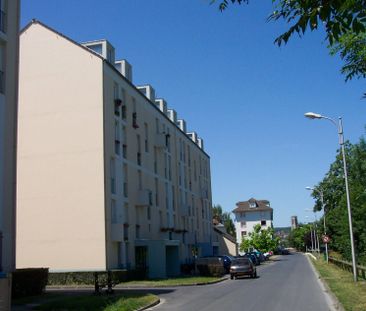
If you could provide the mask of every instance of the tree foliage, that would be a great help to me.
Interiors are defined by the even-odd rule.
[[[233,221],[231,217],[231,213],[229,212],[223,212],[222,206],[220,205],[213,205],[212,212],[213,210],[213,219],[217,220],[218,222],[223,224],[226,230],[226,232],[235,238],[236,237],[235,226]]]
[[[324,201],[326,217],[327,234],[331,237],[330,247],[339,252],[347,259],[351,259],[351,253],[347,206],[343,169],[342,157],[338,154],[335,160],[331,165],[329,170],[322,181],[316,187],[312,194],[316,201],[314,208],[316,210],[322,210],[320,191],[324,192]],[[366,166],[366,142],[363,136],[357,144],[346,143],[346,154],[352,214],[356,254],[360,262],[366,263]]]
[[[296,249],[301,251],[305,251],[306,249],[311,247],[311,225],[309,224],[305,225],[301,224],[298,227],[292,230],[291,231],[288,238],[289,244],[291,247],[296,248]]]
[[[257,224],[254,228],[253,232],[249,233],[249,238],[243,238],[240,247],[240,251],[244,252],[251,248],[253,248],[262,252],[267,252],[275,249],[278,247],[280,239],[274,235],[274,229],[272,228],[262,229],[261,225]]]
[[[341,58],[346,62],[341,71],[346,77],[346,81],[355,77],[360,78],[365,78],[366,74],[366,67],[365,63],[366,55],[365,47],[366,25],[366,0],[271,0],[275,9],[268,17],[268,21],[284,20],[290,27],[275,39],[275,43],[279,45],[286,44],[291,37],[295,34],[301,37],[307,31],[312,31],[317,30],[320,26],[324,28],[329,46],[333,55],[339,53]],[[250,0],[212,0],[211,3],[219,2],[219,10],[224,11],[231,4],[248,4]]]

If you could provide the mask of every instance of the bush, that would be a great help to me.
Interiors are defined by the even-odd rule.
[[[95,278],[94,276],[95,272],[91,271],[86,271],[84,272],[62,272],[58,273],[54,272],[49,274],[48,285],[94,285]],[[146,278],[147,274],[146,270],[139,269],[137,270],[110,270],[111,273],[112,283],[116,284],[132,280],[142,280]],[[106,271],[97,272],[98,276],[98,280],[100,284],[107,284],[107,280],[108,272]]]
[[[29,296],[39,295],[43,293],[47,284],[48,280],[48,268],[29,268],[25,269],[18,269],[12,273],[12,298],[18,298],[22,297]]]
[[[181,269],[180,269],[182,274],[188,275],[192,273],[193,270],[194,272],[194,265],[193,263],[191,264],[181,264]]]

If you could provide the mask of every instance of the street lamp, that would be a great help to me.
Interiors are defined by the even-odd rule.
[[[317,192],[321,195],[320,196],[323,212],[323,220],[324,232],[324,236],[328,235],[327,234],[326,229],[326,214],[324,200],[324,195],[322,190],[320,188],[319,190],[311,187],[306,187],[307,190],[311,190],[312,191]],[[325,244],[326,260],[327,264],[329,262],[328,247],[328,243],[323,243]]]
[[[314,243],[312,229],[310,229],[311,239],[311,252],[313,252],[314,248]],[[309,219],[309,216],[307,215],[304,217],[307,219]],[[311,224],[309,221],[306,223]]]
[[[310,212],[314,212],[314,222],[312,223],[311,236],[314,236],[314,240],[315,252],[316,250],[319,254],[320,247],[319,246],[319,240],[317,232],[316,222],[317,220],[316,215],[314,210],[310,209],[305,209],[305,211]]]
[[[347,204],[348,214],[349,228],[350,234],[351,250],[352,256],[353,276],[355,283],[357,280],[357,271],[355,251],[354,244],[354,240],[352,224],[352,219],[350,199],[348,181],[347,166],[346,161],[344,144],[343,125],[341,116],[338,119],[338,124],[334,119],[318,114],[311,112],[307,112],[309,113],[305,113],[305,117],[312,119],[324,119],[328,120],[334,124],[338,130],[339,141],[339,145],[341,146],[342,157],[346,191]]]

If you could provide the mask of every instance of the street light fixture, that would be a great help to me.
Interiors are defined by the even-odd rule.
[[[314,248],[314,243],[312,229],[310,229],[311,239],[311,252],[313,252]],[[309,216],[307,215],[306,214],[305,219],[309,219]],[[307,224],[311,224],[308,220],[307,223]]]
[[[312,223],[311,236],[314,240],[314,243],[315,251],[317,251],[319,255],[319,251],[320,252],[318,233],[317,235],[316,220],[317,222],[315,211],[311,209],[305,209],[305,211],[310,212],[314,212],[314,222]]]
[[[337,127],[339,139],[339,144],[341,147],[342,156],[343,162],[343,166],[345,183],[347,203],[348,215],[349,227],[350,235],[351,249],[352,257],[353,277],[355,282],[357,282],[357,271],[355,251],[354,244],[354,240],[352,224],[352,219],[350,199],[348,181],[347,167],[345,154],[343,128],[343,124],[341,116],[338,119],[338,123],[333,119],[313,112],[305,113],[305,117],[312,119],[325,119],[331,122]]]
[[[318,192],[320,195],[323,212],[323,220],[324,232],[324,236],[328,235],[327,234],[326,229],[326,216],[324,200],[324,195],[322,190],[321,189],[317,189],[310,187],[306,187],[307,190],[312,190],[310,191]],[[327,264],[329,262],[328,245],[328,243],[323,243],[325,244],[326,260]]]

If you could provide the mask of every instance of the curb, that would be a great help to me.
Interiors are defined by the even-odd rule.
[[[150,286],[140,285],[124,286],[122,285],[114,287],[116,289],[147,289],[152,288],[150,289],[163,288],[169,288],[182,287],[197,286],[201,286],[215,284],[225,281],[229,279],[229,276],[225,276],[225,277],[215,281],[206,282],[189,284],[173,285],[164,285]]]
[[[306,256],[313,271],[317,278],[318,282],[326,297],[326,299],[331,310],[338,311],[345,311],[344,307],[342,305],[339,301],[338,299],[331,290],[326,282],[320,275],[314,266],[309,257],[310,256]]]
[[[160,305],[160,299],[158,296],[158,299],[154,302],[146,306],[140,308],[135,311],[141,311],[146,310],[153,307],[158,305],[159,303]]]

